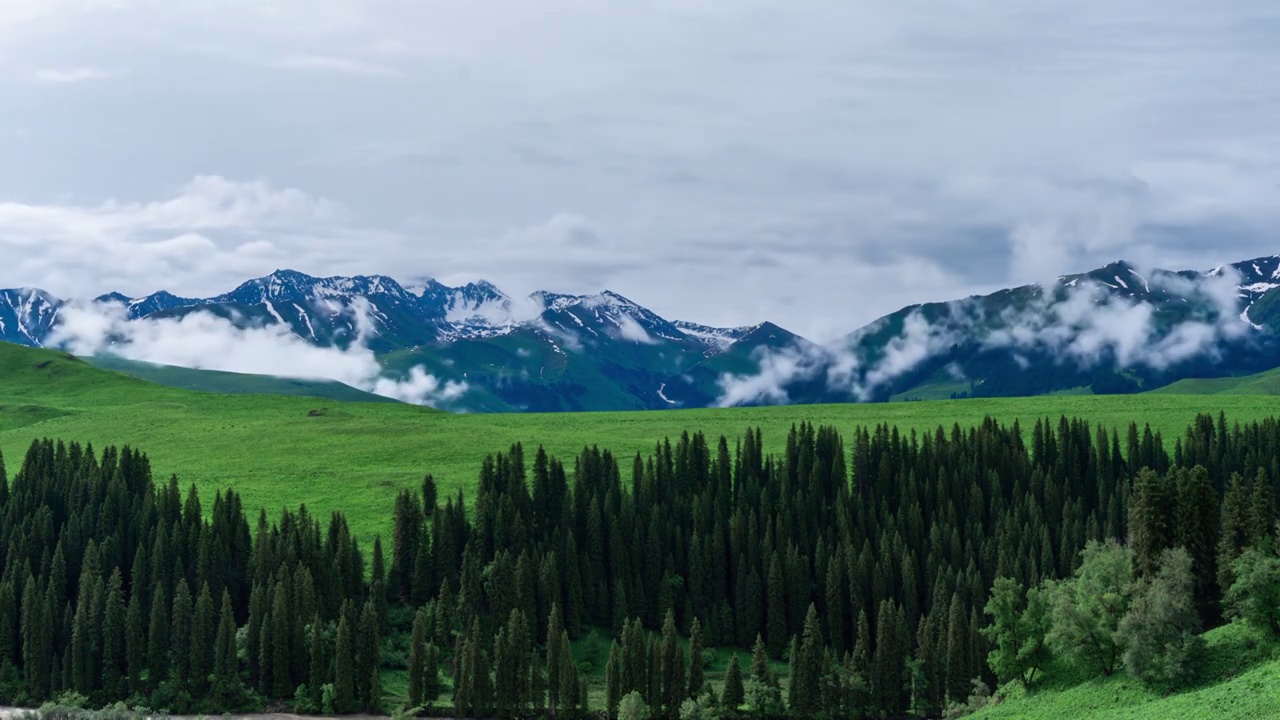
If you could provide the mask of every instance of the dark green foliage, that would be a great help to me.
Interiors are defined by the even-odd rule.
[[[612,716],[616,714],[618,706],[621,700],[621,655],[618,643],[614,640],[611,644],[609,657],[606,666],[606,704],[605,711],[607,715]]]
[[[376,603],[371,598],[363,607],[359,627],[356,687],[356,695],[359,703],[368,711],[379,711],[382,699],[382,689],[380,667],[380,658],[381,638]]]
[[[688,683],[685,697],[695,698],[701,693],[705,680],[701,622],[695,618],[690,630]]]
[[[1082,561],[1074,576],[1051,586],[1051,628],[1048,638],[1049,645],[1085,671],[1109,676],[1119,667],[1124,648],[1117,634],[1120,622],[1129,611],[1133,595],[1133,564],[1131,551],[1111,541],[1104,544],[1091,541],[1082,553]]]
[[[1246,550],[1233,566],[1234,582],[1227,594],[1227,601],[1234,612],[1250,624],[1274,636],[1280,636],[1280,558],[1271,547],[1265,546]]]
[[[339,713],[350,713],[356,708],[356,665],[354,656],[353,641],[347,612],[343,612],[338,623],[335,645],[335,672],[334,683],[335,689],[334,710]]]
[[[1149,684],[1174,687],[1184,684],[1193,679],[1198,663],[1202,642],[1198,634],[1201,628],[1194,597],[1195,579],[1192,570],[1192,559],[1184,549],[1178,548],[1163,551],[1156,575],[1140,580],[1135,592],[1132,605],[1118,627],[1117,640],[1125,647],[1124,664],[1129,673]]]
[[[587,446],[566,466],[540,449],[528,479],[520,445],[486,459],[473,504],[460,494],[438,501],[433,481],[395,499],[389,564],[377,538],[365,554],[340,512],[321,521],[301,506],[272,522],[260,511],[252,531],[235,493],[218,493],[207,506],[196,492],[180,492],[176,477],[156,486],[144,455],[131,450],[90,451],[49,441],[34,443],[21,471],[0,495],[0,668],[9,659],[33,703],[72,687],[104,703],[136,693],[182,713],[240,709],[251,698],[239,675],[266,701],[347,712],[381,704],[380,666],[409,666],[410,699],[427,706],[439,695],[442,659],[462,715],[580,714],[588,694],[568,641],[601,626],[618,634],[604,673],[606,712],[631,692],[662,714],[675,715],[686,698],[703,702],[702,645],[753,645],[751,679],[741,678],[743,703],[762,712],[786,712],[768,658],[783,658],[793,638],[791,696],[795,714],[835,717],[943,713],[948,698],[964,702],[989,660],[1001,678],[1030,683],[1043,659],[1044,606],[1052,605],[1054,647],[1094,672],[1113,671],[1123,653],[1117,623],[1127,613],[1131,570],[1103,542],[1133,536],[1138,576],[1157,583],[1160,552],[1185,548],[1200,618],[1215,623],[1222,580],[1235,582],[1232,561],[1274,535],[1274,457],[1280,455],[1280,422],[1228,427],[1222,419],[1199,418],[1169,455],[1159,434],[1134,425],[1125,436],[1061,417],[1024,430],[993,421],[919,434],[884,426],[854,429],[846,439],[833,429],[800,423],[787,436],[785,453],[767,458],[758,429],[734,443],[689,432],[627,461],[627,479],[610,451]],[[1249,564],[1241,590],[1229,598],[1241,609],[1268,586]],[[1028,593],[989,589],[997,576]],[[242,629],[243,669],[232,651]],[[993,623],[984,634],[979,618],[988,607]],[[679,629],[691,635],[685,654]]]
[[[410,642],[410,652],[408,662],[408,698],[410,707],[420,707],[424,705],[424,675],[427,670],[426,665],[427,644],[426,635],[426,609],[421,607],[415,615]]]
[[[742,673],[737,654],[733,654],[726,672],[721,695],[721,706],[728,711],[735,711],[744,703],[745,696]]]
[[[107,588],[102,630],[101,663],[101,688],[113,697],[125,693],[125,680],[127,676],[126,652],[126,612],[124,602],[123,578],[118,568],[112,572]]]
[[[986,659],[991,669],[1002,683],[1016,679],[1029,688],[1039,670],[1051,660],[1046,640],[1049,629],[1047,599],[1040,588],[1025,589],[1021,584],[1008,578],[997,578],[984,612],[991,617],[991,625],[981,630],[993,647]]]

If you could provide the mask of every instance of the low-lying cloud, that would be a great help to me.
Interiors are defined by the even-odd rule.
[[[48,343],[82,356],[109,355],[143,362],[192,368],[310,380],[333,380],[375,394],[418,405],[438,405],[458,400],[468,389],[466,382],[445,381],[428,374],[421,366],[412,368],[406,379],[388,377],[367,343],[377,329],[367,307],[357,303],[344,309],[356,331],[355,341],[345,348],[315,346],[292,332],[286,324],[242,326],[209,312],[197,311],[181,317],[129,319],[125,306],[117,303],[75,303],[64,306]]]
[[[932,321],[919,308],[904,317],[902,328],[875,352],[865,345],[865,339],[883,329],[881,320],[838,344],[760,350],[753,358],[760,364],[757,373],[721,375],[718,405],[723,406],[789,402],[788,386],[825,377],[825,386],[832,395],[866,401],[877,391],[958,344],[972,341],[982,350],[1007,350],[1022,369],[1029,368],[1028,352],[1049,355],[1059,363],[1072,362],[1083,370],[1110,364],[1119,368],[1143,367],[1159,371],[1197,357],[1217,357],[1225,344],[1245,337],[1254,327],[1240,314],[1240,274],[1228,266],[1194,278],[1159,271],[1137,272],[1117,285],[1083,278],[1063,287],[1058,279],[1041,287],[1038,298],[1024,307],[1007,309],[997,318],[986,318],[982,304],[968,299],[951,303]],[[1122,294],[1128,287],[1165,295],[1172,303],[1185,304],[1188,313],[1176,322],[1160,317],[1168,311],[1145,298]],[[964,370],[953,362],[945,369],[954,378],[964,378]]]

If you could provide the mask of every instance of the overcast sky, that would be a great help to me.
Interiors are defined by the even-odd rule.
[[[453,283],[486,277],[510,293],[618,291],[668,317],[731,325],[770,319],[817,340],[844,333],[908,303],[944,299],[1086,269],[1119,258],[1168,267],[1201,267],[1280,251],[1280,4],[1270,0],[784,0],[453,0],[1,0],[0,5],[0,286],[39,286],[63,296],[87,296],[110,290],[208,295],[283,266],[315,274],[385,273],[404,280],[428,275]]]

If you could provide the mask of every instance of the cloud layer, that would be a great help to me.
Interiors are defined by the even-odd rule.
[[[903,316],[900,330],[878,345],[863,341],[884,329],[874,324],[838,343],[773,350],[765,348],[756,354],[759,372],[721,376],[719,406],[789,402],[789,386],[821,380],[832,397],[863,400],[927,362],[944,356],[955,345],[970,344],[982,350],[1006,351],[1025,368],[1030,353],[1085,370],[1103,367],[1162,370],[1197,357],[1218,357],[1225,345],[1243,339],[1255,329],[1240,311],[1240,275],[1230,267],[1194,279],[1157,271],[1133,272],[1129,282],[1144,284],[1143,290],[1157,295],[1129,297],[1116,287],[1088,278],[1065,283],[1057,279],[1033,289],[1035,298],[1023,306],[1010,305],[997,317],[987,317],[982,304],[972,299],[951,302],[931,321],[920,308]],[[945,369],[958,380],[965,380],[963,370],[953,362]],[[1173,300],[1163,304],[1151,298],[1157,296]]]
[[[373,326],[366,308],[356,305],[344,311],[350,313],[359,336],[347,349],[315,346],[291,332],[285,325],[242,326],[208,312],[195,312],[179,318],[151,318],[130,321],[125,306],[113,303],[65,305],[60,312],[60,320],[48,342],[83,356],[109,355],[158,364],[250,374],[260,374],[311,380],[333,380],[376,394],[417,405],[443,405],[459,399],[467,390],[467,384],[440,380],[419,367],[412,368],[407,379],[388,378],[367,343]]]
[[[6,98],[0,148],[0,286],[43,286],[64,297],[104,292],[204,294],[285,265],[316,274],[432,275],[448,282],[486,277],[516,296],[538,289],[582,293],[611,288],[668,316],[735,326],[769,319],[816,340],[828,340],[905,305],[1051,278],[1123,257],[1166,267],[1200,267],[1275,252],[1280,200],[1280,89],[1267,70],[1280,65],[1276,4],[1263,0],[1210,4],[1195,0],[1048,0],[1030,5],[984,0],[879,3],[837,0],[592,3],[575,0],[408,3],[392,0],[165,2],[157,0],[11,0],[0,7],[0,90]]]

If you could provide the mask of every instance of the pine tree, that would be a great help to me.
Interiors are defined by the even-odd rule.
[[[240,688],[239,671],[236,641],[236,627],[231,597],[228,591],[224,590],[219,622],[216,632],[213,673],[214,677],[213,696],[225,707],[234,701]]]
[[[360,623],[360,629],[357,688],[360,699],[369,711],[378,711],[381,705],[382,697],[380,649],[381,645],[379,623],[376,606],[372,599],[365,604]]]
[[[745,692],[740,664],[737,655],[733,654],[726,672],[721,697],[721,706],[730,713],[736,712],[745,701]]]
[[[676,712],[685,696],[686,686],[686,679],[683,672],[682,652],[675,626],[674,611],[668,610],[662,628],[661,666],[660,673],[661,680],[660,707],[669,712]]]
[[[410,651],[408,663],[408,694],[410,707],[421,707],[424,703],[423,696],[426,647],[425,628],[426,623],[425,614],[425,609],[420,608],[415,615],[410,642]]]
[[[1130,545],[1133,551],[1135,569],[1140,578],[1154,573],[1158,567],[1160,554],[1173,543],[1172,512],[1173,506],[1167,480],[1148,467],[1143,469],[1135,480],[1129,513]]]
[[[572,650],[568,632],[563,630],[561,634],[559,655],[561,666],[559,677],[561,685],[558,697],[561,713],[571,714],[573,709],[579,704],[578,691],[578,671],[572,657]]]
[[[275,585],[270,616],[270,650],[269,663],[272,682],[272,695],[280,700],[291,697],[296,686],[291,675],[291,659],[292,626],[294,617],[289,601],[287,581],[282,578]],[[264,623],[264,637],[268,628]]]
[[[309,692],[312,701],[318,708],[322,701],[322,689],[329,677],[329,664],[324,651],[323,634],[324,625],[318,612],[311,621],[310,645],[309,650]]]
[[[787,614],[785,602],[785,588],[781,565],[778,557],[775,552],[770,564],[768,579],[768,602],[767,606],[768,626],[768,648],[770,657],[774,659],[781,659],[789,638],[787,628]]]
[[[611,717],[616,715],[621,697],[621,662],[619,645],[616,640],[611,643],[609,656],[606,666],[606,704],[605,708],[606,716]]]
[[[1246,485],[1238,474],[1233,474],[1226,489],[1221,508],[1221,517],[1217,561],[1218,588],[1224,593],[1230,588],[1234,581],[1232,565],[1250,542],[1248,511],[1249,495]]]
[[[901,711],[902,683],[904,660],[899,654],[899,640],[896,608],[891,600],[883,600],[878,608],[877,617],[876,645],[872,660],[871,685],[873,699],[877,707],[885,714],[895,716]]]
[[[356,709],[355,686],[355,667],[353,652],[351,631],[345,611],[339,621],[335,644],[335,693],[334,710],[339,713],[349,713]]]
[[[1248,532],[1251,543],[1254,547],[1258,547],[1265,541],[1274,540],[1277,530],[1277,512],[1274,487],[1264,471],[1260,467],[1253,483],[1248,515]]]
[[[757,636],[753,649],[751,672],[752,678],[758,682],[764,684],[772,684],[772,674],[769,669],[768,660],[765,643],[759,634]]]
[[[207,581],[203,586],[193,610],[190,652],[190,663],[191,685],[196,692],[201,692],[207,687],[213,658],[214,641],[216,634],[216,617],[210,589]]]
[[[151,604],[151,610],[148,627],[147,662],[149,680],[154,684],[168,678],[169,660],[169,620],[171,616],[171,607],[167,599],[162,582],[156,582]]]
[[[170,675],[178,687],[185,687],[190,681],[190,662],[192,639],[192,616],[193,610],[190,592],[185,578],[177,581],[171,616],[172,620],[170,635],[171,642],[169,657]]]
[[[685,696],[689,698],[696,698],[701,692],[705,683],[702,634],[702,627],[700,621],[695,618],[690,631],[689,653],[690,657],[688,686]]]
[[[548,619],[547,646],[547,678],[549,695],[548,706],[554,716],[560,706],[559,697],[561,682],[560,674],[562,667],[562,660],[560,656],[561,646],[559,639],[563,629],[561,616],[558,603],[553,602]]]
[[[946,641],[946,698],[952,702],[964,702],[971,690],[969,661],[967,655],[968,641],[968,624],[961,599],[958,593],[953,593],[948,613]]]
[[[865,611],[860,609],[857,624],[857,635],[852,657],[854,671],[865,683],[870,684],[871,654],[871,641],[868,616]]]
[[[822,631],[815,606],[810,604],[805,621],[803,638],[791,660],[791,709],[798,717],[810,717],[818,714],[822,704],[822,664],[825,650],[823,646]]]
[[[126,617],[126,665],[129,688],[135,693],[141,690],[146,657],[147,641],[145,630],[144,588],[135,584],[130,596]]]
[[[112,573],[107,585],[105,606],[102,630],[102,655],[101,659],[102,677],[102,686],[105,692],[113,696],[123,695],[124,686],[126,653],[126,613],[123,594],[123,578],[118,567]]]
[[[441,691],[441,684],[439,676],[439,664],[440,660],[438,648],[433,644],[428,644],[427,646],[423,669],[422,702],[428,710],[433,706]]]

